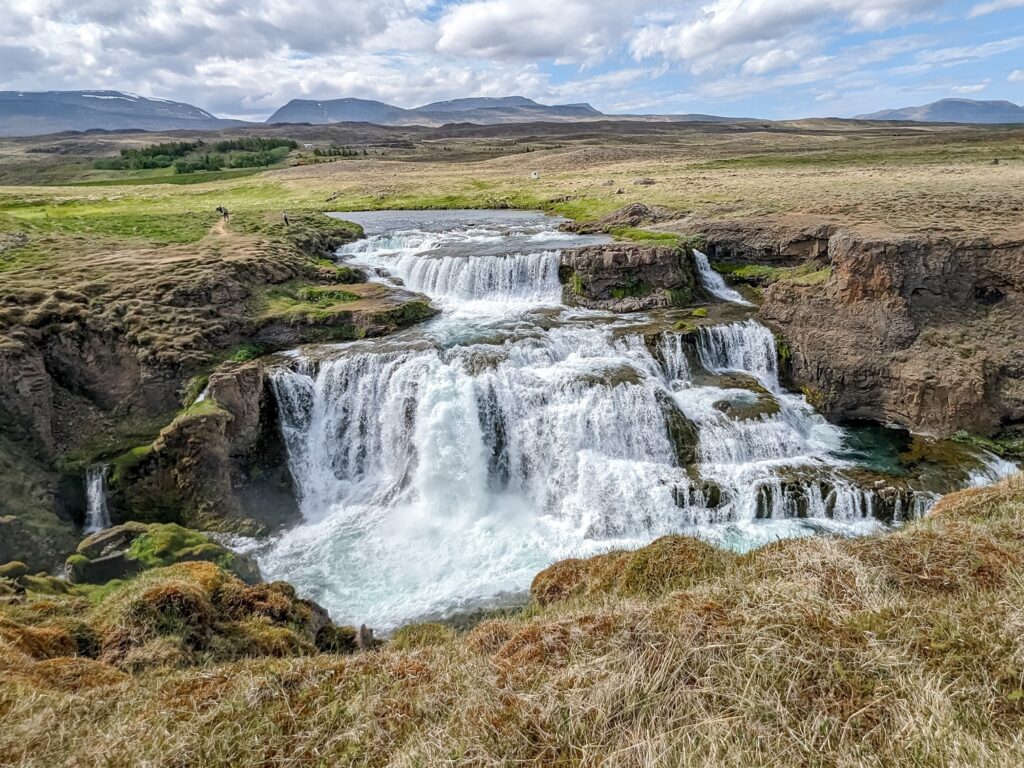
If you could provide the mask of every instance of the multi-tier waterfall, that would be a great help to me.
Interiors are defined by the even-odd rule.
[[[520,595],[536,572],[557,558],[643,544],[664,533],[685,532],[741,550],[778,538],[827,531],[854,536],[922,512],[934,495],[909,475],[888,493],[858,479],[858,459],[848,450],[847,433],[823,419],[800,397],[781,388],[774,337],[753,319],[703,327],[695,331],[650,331],[651,319],[559,308],[558,249],[568,239],[543,216],[528,214],[398,214],[346,215],[366,225],[369,237],[344,249],[341,257],[436,299],[446,311],[425,327],[379,342],[361,342],[289,356],[271,377],[305,522],[262,551],[260,565],[270,577],[287,578],[342,619],[372,622],[385,630],[413,618],[487,604]],[[1007,468],[978,462],[976,472],[990,478]]]

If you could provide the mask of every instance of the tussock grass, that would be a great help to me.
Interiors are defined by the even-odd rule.
[[[520,615],[484,621],[465,636],[436,624],[409,626],[382,650],[353,656],[303,655],[263,634],[259,657],[227,662],[181,660],[165,639],[137,647],[149,660],[136,671],[78,659],[39,661],[1,640],[6,674],[0,688],[0,760],[20,765],[77,765],[442,766],[880,766],[1019,765],[1024,758],[1024,535],[1024,479],[1019,476],[997,487],[951,495],[939,505],[934,515],[895,534],[856,540],[821,538],[784,541],[739,557],[681,537],[667,537],[643,550],[557,564],[536,578],[533,605]],[[262,586],[242,601],[253,609],[239,633],[277,614],[272,587]],[[128,622],[142,597],[158,586],[144,579],[118,596],[117,622]],[[205,568],[199,573],[214,593],[225,577]],[[56,663],[85,665],[55,671]]]

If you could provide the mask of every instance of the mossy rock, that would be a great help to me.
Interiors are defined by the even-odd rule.
[[[234,553],[209,539],[205,534],[172,523],[147,525],[135,522],[130,522],[90,536],[80,544],[77,552],[67,559],[66,574],[73,583],[103,583],[132,576],[149,569],[164,567],[182,562],[204,561],[214,563],[250,583],[258,581],[259,571],[253,559]]]
[[[0,566],[0,578],[4,578],[12,580],[17,580],[24,576],[28,575],[30,571],[29,567],[25,563],[18,561],[12,561]]]

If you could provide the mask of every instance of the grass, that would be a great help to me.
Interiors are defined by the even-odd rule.
[[[929,517],[893,534],[849,540],[824,537],[781,541],[740,557],[686,537],[668,537],[640,550],[558,563],[535,579],[532,605],[520,614],[486,620],[464,635],[438,624],[410,625],[379,651],[349,657],[316,653],[292,591],[271,584],[246,589],[206,562],[158,569],[103,591],[102,600],[49,595],[0,609],[0,760],[26,766],[62,764],[73,758],[79,765],[337,765],[622,766],[1017,765],[1024,757],[1024,668],[1020,661],[1021,611],[1024,604],[1024,475],[995,486],[951,495]]]
[[[712,265],[715,270],[737,281],[760,286],[766,286],[776,282],[783,281],[802,286],[820,285],[827,281],[831,275],[831,267],[821,267],[812,263],[791,267],[775,267],[766,265],[735,262],[717,262]]]
[[[358,296],[337,286],[313,286],[296,283],[274,288],[267,292],[262,317],[269,319],[304,319],[323,320],[347,310],[347,305],[358,300]]]
[[[660,232],[631,227],[615,227],[608,233],[617,240],[625,240],[650,244],[678,247],[682,244],[683,240],[682,236],[676,233]]]

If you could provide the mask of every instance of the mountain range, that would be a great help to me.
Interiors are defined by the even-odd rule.
[[[267,123],[304,123],[323,124],[339,122],[369,122],[382,125],[421,125],[434,126],[455,122],[494,124],[512,122],[589,120],[606,116],[588,104],[544,105],[523,97],[514,96],[498,98],[465,98],[428,104],[414,109],[404,109],[381,102],[350,98],[322,101],[293,99],[268,118]]]
[[[0,92],[0,136],[28,136],[70,131],[103,130],[211,130],[257,124],[220,118],[204,109],[185,103],[109,90],[25,92],[21,91]],[[731,122],[750,118],[725,118],[708,115],[605,115],[588,104],[544,105],[522,96],[465,98],[436,102],[409,110],[378,101],[350,98],[327,100],[296,99],[288,102],[265,120],[270,124],[326,124],[344,122],[364,122],[387,126],[436,126],[457,123],[490,125],[533,122],[582,122],[608,118],[637,120]],[[978,101],[966,99],[944,99],[931,104],[859,115],[858,119],[977,123],[1024,123],[1024,108],[1007,101]]]
[[[1024,107],[1008,101],[985,101],[966,99],[947,98],[921,106],[884,110],[868,114],[858,115],[857,119],[903,121],[968,123],[981,124],[1016,123],[1024,122]]]
[[[38,92],[6,91],[0,92],[0,136],[23,136],[96,129],[115,130],[131,129],[148,130],[194,129],[207,130],[244,124],[238,121],[223,120],[204,110],[189,104],[116,91],[100,90],[81,91],[56,91]]]

